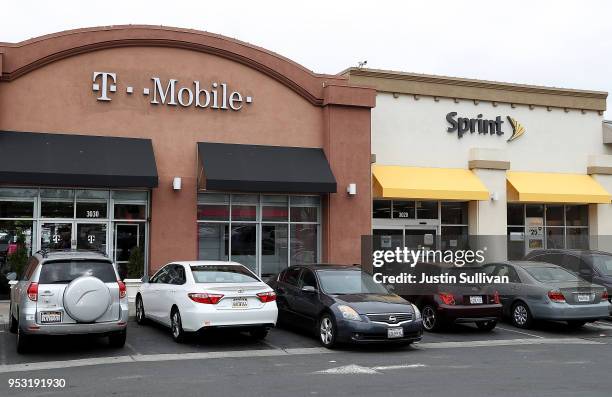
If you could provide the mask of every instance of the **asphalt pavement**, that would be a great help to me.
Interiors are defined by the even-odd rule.
[[[322,349],[313,335],[294,329],[274,329],[264,341],[255,341],[245,334],[233,332],[217,332],[191,338],[184,345],[173,342],[167,329],[153,324],[142,326],[130,321],[127,345],[122,349],[111,349],[104,338],[86,337],[42,337],[37,340],[30,354],[20,355],[15,352],[15,336],[4,327],[0,329],[0,395],[159,395],[180,394],[241,396],[332,395],[399,395],[508,396],[525,395],[536,396],[559,395],[609,396],[612,389],[608,364],[612,351],[612,322],[601,321],[577,330],[570,329],[562,323],[540,323],[534,330],[523,331],[503,322],[493,332],[483,332],[470,325],[461,325],[440,333],[426,333],[422,341],[408,348],[391,345],[359,346],[343,346],[334,350]],[[9,388],[10,383],[22,378],[30,379],[53,378],[64,379],[67,385],[62,388]]]

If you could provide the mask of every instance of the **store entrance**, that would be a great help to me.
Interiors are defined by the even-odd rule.
[[[57,250],[74,249],[94,250],[107,253],[107,223],[77,222],[43,222],[40,227],[40,245],[41,249]]]

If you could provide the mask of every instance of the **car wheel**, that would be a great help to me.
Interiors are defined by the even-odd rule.
[[[146,324],[146,317],[143,303],[142,298],[139,294],[136,298],[136,320],[139,325],[142,325]]]
[[[336,328],[335,322],[332,316],[328,314],[324,314],[319,321],[319,337],[321,344],[325,347],[330,349],[334,347],[336,342]]]
[[[18,321],[14,318],[12,308],[12,304],[9,310],[9,331],[14,334],[18,333],[17,332],[18,326]]]
[[[109,344],[111,347],[120,348],[124,347],[126,340],[127,333],[124,329],[124,331],[120,331],[109,335]]]
[[[489,331],[493,330],[496,326],[498,321],[492,320],[488,321],[482,321],[476,322],[476,325],[479,330],[485,331]]]
[[[532,316],[529,309],[525,303],[521,302],[518,302],[513,305],[511,316],[511,320],[513,325],[519,328],[527,328],[531,327],[533,320]]]
[[[434,307],[430,305],[425,305],[421,311],[422,317],[423,327],[428,331],[433,332],[439,330],[441,327],[441,321]]]
[[[587,323],[584,321],[567,321],[568,327],[572,329],[577,329],[582,327]]]
[[[18,326],[17,333],[17,344],[16,348],[18,353],[21,354],[28,352],[29,350],[30,345],[31,341],[31,337],[23,332]]]
[[[257,340],[261,340],[265,338],[268,334],[269,330],[266,328],[257,328],[259,329],[254,329],[249,332],[250,336],[254,339]]]
[[[180,343],[184,342],[185,338],[185,331],[183,330],[181,318],[179,310],[175,308],[171,313],[171,328],[172,336],[175,342]]]

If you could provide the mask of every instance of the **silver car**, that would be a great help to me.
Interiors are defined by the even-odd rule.
[[[609,309],[608,293],[605,287],[587,282],[579,278],[574,274],[556,265],[542,262],[514,261],[488,264],[484,266],[484,271],[490,275],[497,276],[507,276],[510,283],[496,284],[503,307],[504,314],[508,316],[516,327],[523,328],[529,328],[537,319],[567,322],[569,326],[575,328],[583,326],[585,323],[607,318],[609,314]]]
[[[128,303],[126,286],[119,278],[111,260],[103,254],[93,251],[39,251],[31,257],[22,276],[11,288],[9,325],[10,331],[17,334],[17,352],[26,352],[33,335],[99,334],[108,336],[111,347],[121,347],[125,344],[128,315]]]

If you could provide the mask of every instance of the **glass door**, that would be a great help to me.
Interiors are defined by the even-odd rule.
[[[107,253],[107,223],[76,223],[76,249],[92,250]]]
[[[426,249],[432,250],[436,249],[436,235],[437,231],[436,228],[416,228],[406,227],[404,231],[405,235],[405,246],[410,250],[415,250]]]
[[[382,229],[373,229],[373,239],[372,246],[373,250],[395,250],[396,247],[403,248],[404,245],[403,240],[403,228],[386,228]]]
[[[41,223],[40,244],[41,249],[60,249],[71,249],[72,243],[72,234],[73,222],[45,222]]]
[[[128,276],[138,277],[136,276],[144,269],[132,269],[133,271],[129,273],[129,264],[134,248],[140,248],[141,234],[140,225],[135,223],[116,223],[114,233],[114,259],[121,279],[129,278]]]

